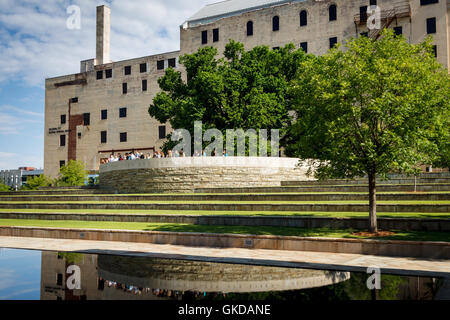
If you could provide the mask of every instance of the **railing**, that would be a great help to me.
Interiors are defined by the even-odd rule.
[[[386,10],[381,10],[381,19],[382,21],[390,19],[394,14],[394,18],[410,17],[411,15],[411,8],[409,4],[402,4],[404,5],[395,6],[394,8]],[[358,14],[354,16],[354,23],[357,25],[361,25],[367,23],[368,18],[367,14]]]

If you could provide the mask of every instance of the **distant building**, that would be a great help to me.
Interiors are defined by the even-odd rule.
[[[123,154],[135,150],[150,152],[161,147],[171,129],[169,124],[162,124],[147,114],[154,97],[160,90],[157,81],[170,66],[185,74],[177,59],[181,55],[194,52],[205,46],[215,46],[221,54],[230,38],[243,43],[247,50],[259,45],[266,45],[275,50],[291,42],[308,53],[323,54],[337,43],[343,42],[351,37],[366,36],[378,38],[380,31],[367,29],[367,6],[379,5],[382,28],[387,27],[404,36],[412,43],[417,43],[432,35],[435,52],[438,61],[447,68],[450,64],[450,0],[229,0],[207,5],[180,26],[180,51],[172,52],[115,62],[110,61],[110,9],[106,6],[97,7],[97,31],[96,58],[81,62],[80,73],[46,79],[45,136],[44,166],[46,175],[57,177],[60,167],[72,160],[83,160],[89,170],[98,170],[101,161],[114,152]]]
[[[40,169],[39,170],[31,167],[21,167],[16,170],[4,170],[0,171],[0,182],[11,187],[17,191],[22,185],[26,184],[28,178],[30,178],[44,174],[44,170]]]

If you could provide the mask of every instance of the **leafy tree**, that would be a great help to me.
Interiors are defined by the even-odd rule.
[[[24,184],[21,188],[21,190],[36,190],[42,187],[48,187],[52,185],[52,179],[49,177],[44,175],[40,175],[38,176],[32,177],[28,177],[27,180],[26,184]]]
[[[223,58],[217,58],[218,50],[212,47],[201,48],[195,53],[182,56],[180,60],[186,70],[187,77],[185,81],[180,72],[170,68],[166,70],[165,75],[157,81],[162,90],[154,99],[148,113],[162,123],[170,122],[171,126],[176,129],[186,129],[193,135],[194,121],[203,121],[203,131],[212,128],[216,128],[224,134],[226,129],[279,129],[286,125],[289,118],[288,113],[290,101],[287,97],[289,82],[294,78],[299,65],[306,58],[302,50],[295,50],[292,44],[278,50],[271,50],[265,46],[256,47],[249,51],[245,51],[243,44],[231,40],[226,47]],[[174,143],[167,142],[166,146],[172,147]]]
[[[3,192],[12,191],[12,188],[2,183],[0,183],[0,192]]]
[[[61,186],[79,186],[84,185],[88,173],[85,168],[85,164],[81,161],[70,160],[65,166],[60,168],[60,175],[58,179],[57,184]]]
[[[293,124],[285,141],[287,154],[297,156],[304,160],[308,159],[315,169],[315,175],[319,178],[350,178],[367,175],[369,180],[369,230],[377,233],[376,208],[376,175],[384,176],[391,171],[413,173],[421,163],[431,163],[440,152],[437,136],[445,137],[448,147],[449,126],[444,126],[448,114],[450,99],[450,81],[447,71],[434,58],[430,38],[422,43],[414,45],[408,43],[405,38],[395,36],[392,31],[383,31],[382,38],[377,41],[364,37],[350,40],[346,45],[347,50],[333,49],[325,55],[304,61],[292,91],[295,98],[294,109],[297,113],[297,119]]]

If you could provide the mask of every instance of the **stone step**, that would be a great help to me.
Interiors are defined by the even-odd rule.
[[[367,229],[368,225],[368,218],[364,217],[359,218],[344,218],[301,216],[294,217],[284,216],[224,216],[188,215],[136,214],[130,214],[122,213],[118,214],[98,213],[33,213],[5,212],[0,214],[0,219],[50,220],[85,221],[131,222],[160,223],[192,224],[203,225],[238,226],[262,226],[285,227],[312,228],[353,229]],[[417,231],[425,231],[450,232],[450,219],[423,219],[401,218],[378,218],[378,227],[382,230]]]
[[[315,194],[197,194],[155,195],[78,195],[32,196],[0,196],[0,202],[7,202],[16,201],[20,202],[27,201],[53,201],[57,202],[66,201],[157,201],[346,201],[350,200],[361,201],[368,200],[368,194],[336,193],[332,194],[322,193]],[[382,201],[412,201],[416,200],[431,201],[441,201],[450,200],[450,192],[448,193],[407,193],[385,194],[378,194],[376,199]]]
[[[188,210],[219,211],[280,211],[303,212],[368,212],[369,208],[368,204],[322,204],[294,203],[278,204],[256,203],[252,204],[238,203],[137,203],[40,203],[4,203],[0,204],[0,209],[57,209],[61,210],[86,209],[125,210]],[[450,213],[450,204],[378,204],[376,209],[380,212],[439,213]]]
[[[316,180],[302,180],[282,181],[280,186],[325,186],[348,185],[361,185],[368,186],[368,179],[355,179],[353,180],[326,180],[322,181]],[[450,184],[450,177],[448,178],[419,178],[415,180],[414,178],[391,179],[389,180],[377,180],[377,184],[382,185],[392,184],[393,185],[400,185],[404,184],[413,185],[414,183],[419,184]]]
[[[357,185],[347,186],[301,186],[261,187],[228,188],[199,188],[195,189],[195,193],[294,193],[317,192],[317,193],[324,192],[368,192],[368,186]],[[377,192],[429,192],[450,191],[450,184],[445,184],[427,185],[421,184],[414,186],[414,184],[406,184],[402,185],[377,185]]]

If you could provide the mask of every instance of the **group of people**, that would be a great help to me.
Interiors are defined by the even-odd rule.
[[[129,153],[121,154],[120,153],[116,155],[112,153],[109,158],[101,160],[101,164],[106,164],[106,163],[129,160],[160,158],[186,157],[190,156],[182,151],[174,150],[176,151],[169,150],[166,154],[160,150],[152,154],[148,153],[145,154],[138,151],[133,151]],[[207,153],[203,150],[201,153],[197,151],[194,152],[193,157],[207,157]],[[224,150],[221,156],[228,157],[228,153]],[[211,156],[217,156],[216,152],[215,150]]]
[[[126,284],[122,284],[115,281],[105,280],[100,277],[99,281],[103,282],[110,288],[114,288],[118,290],[122,290],[125,292],[137,295],[147,294],[151,292],[153,295],[162,298],[170,298],[178,300],[182,300],[183,296],[188,295],[196,299],[198,299],[202,297],[206,297],[207,293],[206,292],[188,291],[185,292],[172,290],[144,288]],[[220,294],[226,297],[226,293],[213,293],[213,297],[216,297]]]

